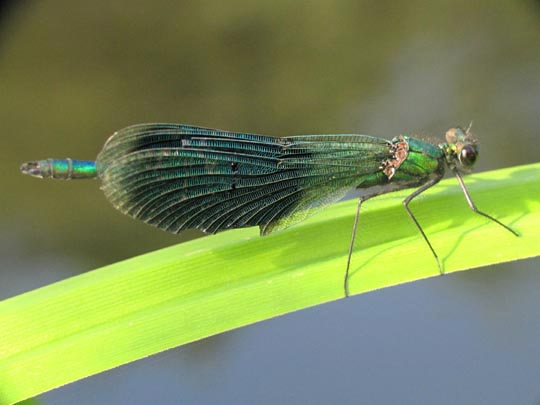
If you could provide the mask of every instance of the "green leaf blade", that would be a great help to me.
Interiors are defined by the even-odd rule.
[[[179,345],[289,312],[343,297],[343,278],[356,202],[349,201],[337,205],[296,227],[260,239],[255,228],[228,232],[167,248],[95,270],[0,302],[0,404],[13,403],[68,383]],[[500,226],[471,212],[455,180],[446,180],[413,202],[411,206],[439,255],[446,273],[540,255],[540,163],[481,174],[465,178],[477,207],[517,230],[522,237],[517,238]],[[434,258],[400,204],[407,192],[367,201],[361,214],[351,268],[350,288],[352,295],[439,274]]]

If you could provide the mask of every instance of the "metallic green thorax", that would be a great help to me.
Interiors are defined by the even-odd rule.
[[[398,183],[404,183],[411,187],[422,184],[434,176],[444,175],[444,168],[443,153],[442,149],[427,142],[405,136],[401,138],[408,142],[408,155],[402,163],[391,180]],[[395,142],[400,138],[396,138],[392,140]]]

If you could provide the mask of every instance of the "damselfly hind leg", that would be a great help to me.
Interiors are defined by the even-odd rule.
[[[360,197],[358,202],[357,209],[353,226],[352,234],[349,248],[347,264],[344,279],[344,285],[343,283],[344,291],[344,295],[346,299],[349,295],[349,285],[348,287],[349,272],[351,259],[357,228],[359,217],[360,209],[362,204],[365,199]]]

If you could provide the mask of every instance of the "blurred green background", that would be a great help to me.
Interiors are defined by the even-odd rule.
[[[482,144],[478,171],[539,161],[540,112],[540,1],[474,1],[256,1],[103,1],[27,0],[2,6],[0,18],[0,121],[2,125],[0,223],[0,299],[97,267],[202,235],[195,231],[173,236],[121,215],[107,203],[96,182],[43,182],[18,174],[22,161],[52,157],[94,158],[110,133],[130,124],[146,122],[175,122],[280,136],[313,133],[361,133],[390,138],[398,134],[412,134],[439,141],[449,126],[473,124]],[[536,344],[540,323],[536,316],[539,263],[537,259],[488,270],[424,281],[322,306],[196,343],[65,387],[43,396],[44,403],[145,403],[157,399],[164,403],[340,403],[353,403],[360,397],[376,403],[540,403],[540,350]]]

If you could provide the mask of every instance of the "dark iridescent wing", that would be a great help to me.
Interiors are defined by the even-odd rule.
[[[107,197],[117,209],[128,215],[173,233],[192,228],[212,233],[227,229],[259,225],[262,234],[285,228],[311,215],[324,207],[341,199],[349,190],[367,183],[377,183],[381,174],[380,165],[390,154],[390,143],[383,139],[361,135],[309,135],[278,138],[174,124],[144,124],[125,128],[111,136],[97,158],[97,170]]]

